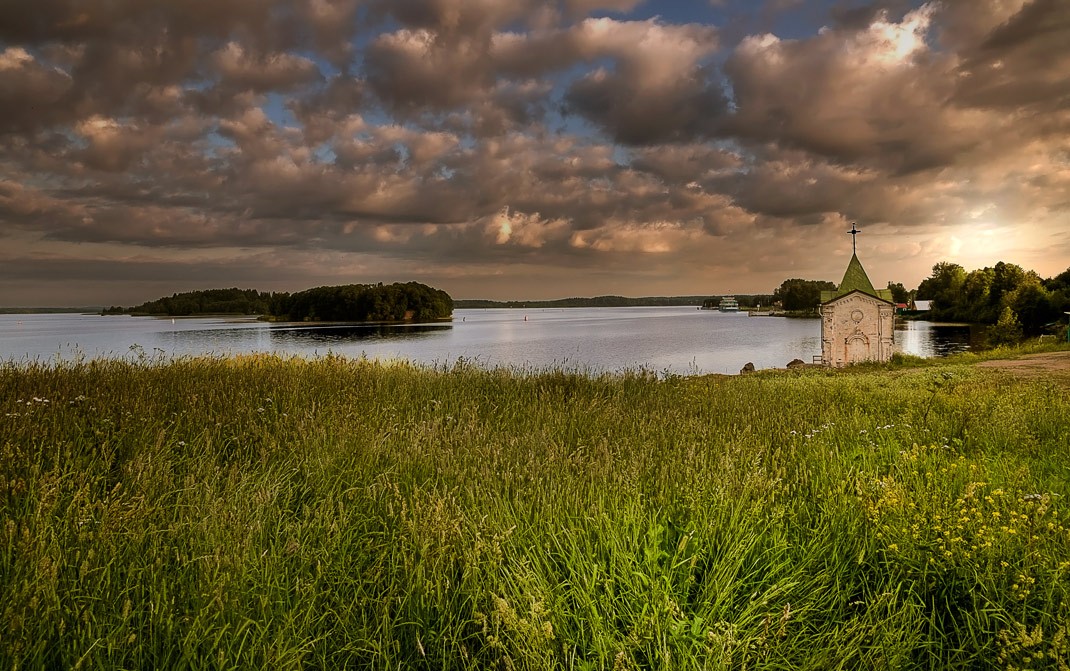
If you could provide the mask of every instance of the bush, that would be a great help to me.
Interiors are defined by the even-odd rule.
[[[988,330],[988,340],[990,345],[995,346],[1017,343],[1022,339],[1023,331],[1022,326],[1015,312],[1008,305],[1002,311],[995,325]]]

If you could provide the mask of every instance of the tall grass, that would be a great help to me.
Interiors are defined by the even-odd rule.
[[[1070,661],[1070,443],[1070,394],[1061,387],[961,365],[902,370],[661,379],[645,374],[593,377],[557,372],[488,371],[462,365],[438,370],[329,357],[311,361],[255,357],[179,361],[162,365],[108,362],[0,367],[0,664],[13,668],[330,668],[527,669],[1066,668]]]

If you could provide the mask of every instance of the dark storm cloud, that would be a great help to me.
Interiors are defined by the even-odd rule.
[[[711,136],[727,106],[719,74],[705,62],[719,48],[718,33],[715,28],[696,24],[666,25],[656,20],[640,21],[619,21],[608,19],[592,19],[563,30],[534,34],[528,39],[514,37],[499,41],[496,54],[501,60],[501,71],[533,76],[580,62],[600,63],[571,84],[564,95],[565,111],[581,115],[603,130],[615,141],[630,145],[654,144],[659,142],[692,140]]]
[[[64,118],[58,104],[67,94],[73,85],[71,77],[59,69],[42,65],[22,47],[9,47],[0,52],[0,132],[30,132]]]
[[[444,108],[459,106],[479,98],[493,83],[493,76],[486,63],[489,41],[476,37],[442,43],[435,34],[425,30],[417,31],[405,30],[379,37],[366,51],[365,58],[370,84],[378,96],[396,111],[415,111],[425,107]]]
[[[821,9],[802,3],[768,3],[721,26],[634,16],[645,5],[636,0],[192,0],[188,2],[42,0],[0,4],[0,235],[16,265],[5,265],[8,280],[60,271],[63,277],[167,280],[188,271],[227,281],[227,258],[235,277],[327,277],[323,258],[376,273],[396,262],[408,272],[461,282],[461,275],[496,276],[515,266],[540,276],[676,277],[682,282],[739,275],[738,259],[746,258],[757,278],[816,262],[797,258],[800,248],[842,238],[845,221],[863,222],[868,232],[893,229],[884,253],[925,270],[942,241],[899,243],[927,227],[1003,221],[1059,227],[1069,202],[1070,8],[1058,0],[952,0],[930,5],[894,0]],[[797,15],[829,26],[792,39],[766,31]],[[254,265],[283,268],[292,259],[287,273],[256,273]],[[727,40],[728,24],[752,28]]]
[[[718,49],[717,32],[713,27],[694,25],[665,25],[657,21],[622,21],[611,19],[590,19],[565,27],[521,33],[490,33],[484,15],[471,33],[441,33],[425,28],[407,29],[380,36],[369,48],[366,55],[371,88],[395,111],[410,115],[415,110],[478,107],[494,99],[504,77],[540,78],[579,64],[607,62],[572,82],[564,97],[566,112],[578,113],[606,131],[612,139],[628,144],[645,144],[710,136],[726,106],[719,75],[704,65],[704,60]],[[528,106],[523,109],[529,120],[538,122],[545,109]],[[502,101],[495,101],[505,118],[517,118]],[[456,20],[464,26],[463,11]]]
[[[1065,108],[1070,94],[1070,32],[1070,4],[1061,0],[1033,0],[987,35],[980,44],[964,53],[965,61],[959,68],[960,75],[956,98],[961,105],[1012,108],[1024,105],[1054,109]]]
[[[657,91],[644,91],[639,77],[626,69],[622,72],[597,71],[576,82],[569,90],[566,96],[567,105],[570,110],[582,115],[603,129],[614,139],[624,144],[639,145],[678,140],[690,140],[713,137],[727,104],[718,81],[712,78],[701,68],[696,68],[689,74],[671,83],[659,85]]]
[[[1032,0],[1009,20],[991,33],[981,46],[981,50],[1007,50],[1022,46],[1036,39],[1043,39],[1048,46],[1052,46],[1054,38],[1063,37],[1070,28],[1070,7],[1059,0]]]

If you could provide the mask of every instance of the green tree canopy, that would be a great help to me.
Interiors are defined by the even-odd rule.
[[[271,302],[270,315],[275,318],[293,321],[431,321],[451,317],[453,310],[453,300],[446,292],[415,282],[388,284],[361,284],[317,287],[290,295],[281,295]]]
[[[910,293],[902,283],[896,283],[889,281],[887,287],[892,294],[893,302],[898,303],[908,303],[910,299]]]
[[[933,313],[934,318],[978,323],[997,324],[992,331],[992,341],[1009,342],[1008,338],[1039,334],[1047,326],[1060,320],[1062,312],[1070,309],[1070,269],[1055,278],[1044,280],[1036,272],[1024,269],[1019,265],[1003,262],[967,273],[960,265],[943,262],[935,265],[931,276],[922,281],[917,291],[917,298],[934,300]]]
[[[1010,306],[1005,306],[994,326],[989,330],[988,337],[990,343],[994,345],[1008,344],[1016,342],[1021,339],[1023,332],[1022,326],[1017,316]]]
[[[783,309],[793,311],[816,309],[820,303],[821,291],[836,290],[837,285],[831,281],[809,280],[793,278],[784,281],[774,293],[774,299],[781,302]]]
[[[916,298],[933,301],[935,308],[940,309],[946,308],[954,305],[965,283],[966,273],[963,267],[957,264],[948,262],[940,262],[933,266],[932,273],[930,277],[922,281],[918,288]]]
[[[104,310],[104,314],[131,314],[177,316],[189,316],[202,314],[241,314],[245,315],[264,314],[268,311],[273,294],[250,289],[228,288],[230,289],[214,289],[177,293],[130,308],[112,307]]]
[[[1053,278],[1044,281],[1044,285],[1049,291],[1056,292],[1070,292],[1070,267],[1067,270]]]

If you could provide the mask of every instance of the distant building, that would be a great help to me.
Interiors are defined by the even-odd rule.
[[[931,310],[931,300],[915,300],[914,303],[914,310],[918,312],[925,312]]]
[[[857,256],[854,252],[839,287],[834,291],[822,292],[820,310],[822,321],[822,363],[827,366],[838,367],[866,361],[889,361],[894,350],[894,320],[895,304],[890,290],[874,288]],[[856,235],[858,230],[852,227],[851,235]]]

